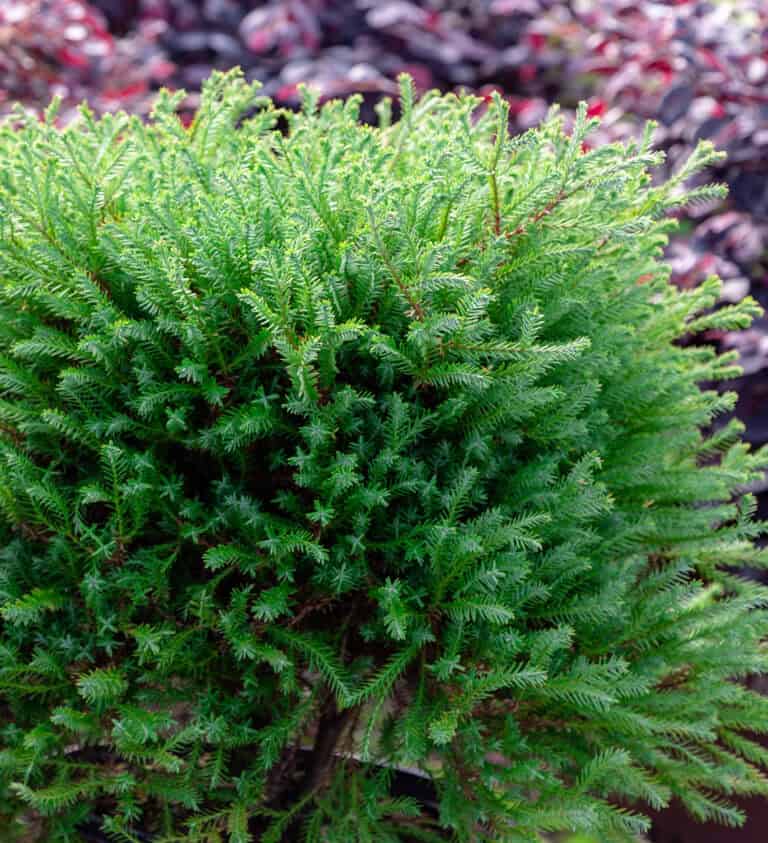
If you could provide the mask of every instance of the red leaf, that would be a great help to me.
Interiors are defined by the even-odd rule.
[[[87,57],[79,51],[74,50],[67,46],[62,46],[57,50],[56,55],[57,59],[63,64],[70,67],[79,68],[85,68],[89,67],[90,63]]]
[[[588,106],[587,111],[587,117],[600,117],[604,115],[606,110],[606,103],[601,99],[593,99]]]
[[[275,40],[274,31],[266,29],[257,29],[247,35],[245,39],[249,49],[257,53],[262,53],[268,51],[274,44]]]
[[[282,85],[275,93],[275,98],[283,101],[292,100],[296,98],[298,88],[296,84]]]
[[[108,98],[116,99],[120,100],[127,99],[146,93],[148,87],[146,81],[139,81],[118,89],[108,89],[104,91],[104,96]]]
[[[718,57],[715,52],[707,48],[701,47],[698,52],[708,66],[713,69],[723,72],[727,72],[727,70]]]

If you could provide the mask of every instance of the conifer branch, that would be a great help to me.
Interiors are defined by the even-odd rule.
[[[558,205],[564,201],[572,195],[561,189],[557,195],[552,199],[541,209],[535,213],[531,219],[518,225],[514,230],[505,233],[505,237],[510,238],[521,235],[526,232],[529,227],[535,224],[552,213]]]
[[[382,239],[378,229],[372,208],[369,205],[367,209],[371,229],[373,233],[379,252],[391,276],[399,290],[410,306],[410,312],[418,321],[423,321],[425,317],[424,311],[419,303],[415,298],[411,290],[405,283],[400,273],[394,265],[388,250]]]

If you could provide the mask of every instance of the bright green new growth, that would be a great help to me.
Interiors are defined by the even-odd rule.
[[[78,824],[96,821],[118,841],[192,841],[345,843],[411,841],[537,841],[545,831],[569,829],[623,842],[648,825],[641,811],[678,797],[698,818],[740,823],[730,797],[768,791],[760,766],[768,752],[741,731],[768,732],[768,701],[737,680],[765,669],[766,590],[735,572],[767,561],[752,543],[754,501],[741,493],[768,461],[740,444],[737,422],[700,434],[734,399],[696,386],[735,374],[734,358],[675,340],[706,328],[744,326],[757,309],[753,301],[715,311],[717,280],[685,293],[671,287],[659,255],[682,182],[716,155],[704,144],[674,181],[654,188],[647,173],[659,160],[649,142],[582,151],[591,123],[582,112],[569,136],[556,116],[521,137],[509,138],[505,102],[430,95],[417,102],[404,79],[402,120],[377,130],[358,123],[356,99],[321,108],[308,90],[302,115],[280,113],[234,73],[209,80],[197,119],[185,130],[175,114],[179,96],[162,93],[149,125],[123,115],[83,119],[66,130],[19,116],[0,131],[0,500],[4,520],[0,572],[0,821],[5,841],[23,816],[41,820],[44,841],[79,841]],[[435,785],[437,811],[391,787],[395,768],[418,768]]]

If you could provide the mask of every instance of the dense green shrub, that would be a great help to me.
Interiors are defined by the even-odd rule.
[[[768,754],[741,730],[768,731],[768,701],[734,680],[764,669],[765,590],[733,572],[766,559],[754,546],[753,501],[740,493],[768,460],[741,445],[735,421],[706,436],[700,432],[734,399],[696,386],[734,373],[733,359],[676,339],[707,328],[748,323],[754,302],[710,314],[718,282],[684,293],[671,288],[658,257],[683,181],[715,154],[703,146],[670,184],[651,186],[651,142],[581,151],[591,124],[582,113],[569,136],[555,115],[538,130],[510,139],[504,102],[429,95],[417,104],[403,79],[403,119],[375,130],[357,123],[355,100],[318,107],[307,91],[302,115],[281,114],[232,73],[210,79],[198,117],[186,130],[174,115],[178,97],[164,92],[148,125],[124,115],[82,119],[65,131],[20,115],[0,133],[0,503],[4,521],[0,569],[0,777],[5,840],[19,818],[41,822],[45,841],[79,841],[78,824],[96,819],[118,840],[213,841],[534,841],[545,830],[595,831],[604,840],[627,840],[646,824],[640,810],[679,797],[697,817],[739,822],[726,797],[767,790],[759,767]],[[394,768],[417,768],[434,782],[440,811],[391,790]]]

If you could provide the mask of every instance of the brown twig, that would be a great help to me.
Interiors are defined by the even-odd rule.
[[[530,220],[517,226],[514,230],[505,234],[507,238],[517,236],[524,233],[529,226],[536,223],[548,215],[565,199],[572,194],[567,194],[564,190],[560,190],[558,194],[542,209],[535,214]]]
[[[349,708],[339,712],[334,701],[331,701],[326,712],[320,719],[317,729],[317,734],[312,753],[312,759],[305,783],[304,794],[313,792],[321,788],[325,783],[336,759],[335,750],[345,733],[349,724],[356,717],[357,706]]]
[[[296,626],[309,614],[322,609],[335,602],[335,598],[325,597],[313,602],[311,602],[304,606],[291,620],[288,625],[291,628]]]
[[[420,321],[424,321],[424,312],[420,304],[414,297],[410,288],[406,285],[397,269],[392,262],[388,251],[380,235],[373,216],[372,210],[369,207],[368,212],[372,231],[382,258],[387,268],[400,291],[410,306],[412,314]]]
[[[496,236],[501,236],[501,215],[500,202],[496,172],[494,171],[489,174],[489,184],[491,193],[494,218],[494,232]]]

